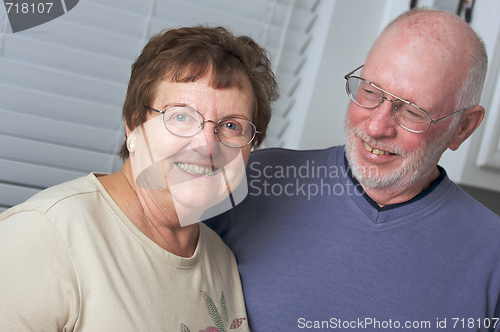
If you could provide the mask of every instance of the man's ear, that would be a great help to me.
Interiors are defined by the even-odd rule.
[[[477,105],[465,111],[459,123],[454,135],[453,135],[448,144],[448,148],[454,151],[458,149],[463,142],[478,128],[482,121],[485,115],[484,107]]]

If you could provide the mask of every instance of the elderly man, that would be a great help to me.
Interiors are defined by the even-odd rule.
[[[346,145],[317,151],[263,150],[252,154],[247,169],[249,195],[238,207],[207,223],[219,233],[237,256],[252,331],[293,331],[307,329],[355,329],[389,330],[394,329],[500,331],[500,218],[468,196],[448,178],[444,169],[436,165],[445,149],[456,150],[479,126],[484,116],[484,107],[478,106],[487,68],[487,58],[484,46],[473,30],[459,17],[445,12],[422,10],[414,10],[400,16],[385,29],[376,41],[362,66],[346,75],[346,91],[351,100],[345,120]]]

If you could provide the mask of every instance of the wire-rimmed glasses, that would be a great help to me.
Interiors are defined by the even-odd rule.
[[[221,119],[217,122],[210,120],[205,120],[202,114],[196,110],[188,106],[182,106],[174,105],[166,108],[162,111],[149,107],[150,110],[162,114],[164,125],[169,132],[179,137],[193,137],[203,129],[206,122],[212,122],[214,125],[214,132],[218,140],[226,146],[233,148],[242,148],[248,145],[254,140],[255,136],[261,132],[257,131],[256,126],[251,122],[245,119],[237,117],[230,117]]]
[[[418,106],[412,103],[402,99],[380,88],[368,81],[352,74],[363,67],[362,65],[345,75],[346,83],[346,91],[351,100],[358,105],[367,109],[373,109],[379,107],[386,99],[393,104],[392,109],[392,113],[398,124],[405,129],[414,133],[424,133],[430,128],[431,124],[436,124],[467,109],[463,108],[449,115],[436,120],[433,120],[429,113]],[[387,98],[387,95],[394,99]]]

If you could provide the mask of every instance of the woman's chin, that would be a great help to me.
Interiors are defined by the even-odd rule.
[[[195,210],[201,213],[205,210],[219,203],[229,197],[229,193],[225,186],[220,185],[216,187],[212,186],[205,187],[194,184],[196,183],[189,182],[170,187],[171,194],[175,205],[176,205],[176,209],[182,208]]]

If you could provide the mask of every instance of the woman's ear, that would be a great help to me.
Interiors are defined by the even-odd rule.
[[[451,138],[448,144],[448,148],[454,151],[458,149],[463,142],[478,128],[482,121],[485,115],[484,107],[478,105],[465,111],[459,123],[455,133]]]
[[[126,142],[127,150],[131,153],[135,152],[136,140],[136,136],[135,131],[131,130],[127,124],[126,123],[125,127],[127,139]]]

